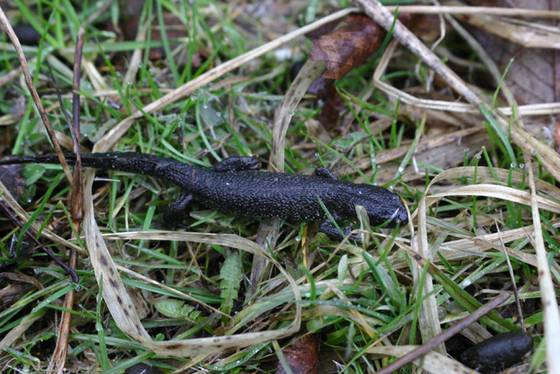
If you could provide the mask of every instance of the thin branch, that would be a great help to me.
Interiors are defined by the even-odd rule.
[[[72,119],[71,132],[73,143],[73,150],[76,156],[72,185],[72,194],[71,198],[72,210],[72,216],[75,225],[79,225],[83,215],[83,201],[82,180],[81,176],[82,168],[80,146],[80,97],[79,93],[80,89],[82,54],[84,42],[84,29],[80,28],[78,33],[74,61],[73,81],[72,92]],[[76,229],[79,231],[79,227]]]
[[[74,64],[72,94],[72,123],[68,122],[71,131],[73,144],[73,149],[76,156],[76,161],[74,169],[71,194],[71,213],[74,226],[73,236],[78,238],[83,214],[83,194],[81,172],[80,133],[80,99],[79,92],[80,88],[82,55],[84,40],[84,29],[80,28],[78,33],[74,58]],[[73,307],[76,293],[72,290],[66,294],[64,304],[65,311],[63,312],[62,319],[58,328],[56,347],[49,363],[47,371],[50,373],[63,373],[67,357],[72,317],[71,311]],[[75,270],[77,263],[77,254],[75,250],[70,249],[70,266]]]
[[[425,344],[410,352],[401,357],[388,366],[379,371],[378,374],[389,374],[394,372],[409,363],[423,356],[431,351],[444,342],[460,332],[467,327],[472,324],[485,315],[499,306],[509,298],[509,293],[503,292],[490,302],[484,305],[462,320],[452,326],[448,329],[437,335]]]

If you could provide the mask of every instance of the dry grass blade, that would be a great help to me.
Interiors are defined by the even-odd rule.
[[[436,6],[426,5],[406,5],[398,7],[388,6],[385,8],[392,12],[397,10],[402,14],[410,13],[423,14],[449,14],[478,15],[482,14],[486,15],[533,18],[543,18],[560,19],[560,15],[557,11],[549,10],[542,10],[518,8],[465,6],[458,5],[454,6],[449,5],[447,6],[434,5]]]
[[[414,365],[430,373],[437,374],[443,373],[452,374],[476,374],[479,373],[467,367],[453,359],[443,354],[436,352],[429,352],[420,359],[413,361]],[[372,347],[367,350],[367,353],[375,356],[382,355],[401,357],[419,348],[416,346],[382,346],[380,347]]]
[[[275,114],[274,121],[272,129],[273,133],[273,141],[270,162],[271,168],[276,171],[284,171],[285,138],[291,120],[299,103],[304,96],[310,86],[322,73],[325,69],[325,64],[321,61],[316,61],[308,59],[290,86],[289,90],[286,93],[284,99]]]
[[[80,95],[79,95],[81,76],[82,56],[84,41],[84,29],[80,28],[77,36],[73,75],[72,96],[72,123],[70,127],[73,145],[73,151],[76,156],[76,160],[72,183],[71,210],[72,218],[79,231],[79,224],[82,218],[83,210],[82,172],[81,154],[80,145]]]
[[[0,352],[12,346],[29,328],[31,325],[43,316],[46,310],[43,310],[36,313],[30,313],[23,317],[20,323],[14,328],[8,332],[0,342]]]
[[[496,35],[509,41],[520,45],[526,48],[537,48],[560,49],[560,33],[556,30],[544,30],[526,25],[521,25],[509,22],[505,20],[498,19],[481,15],[475,16],[464,16],[458,18],[486,32]]]
[[[0,23],[3,29],[8,35],[17,53],[25,80],[27,87],[31,94],[33,101],[48,134],[54,148],[55,152],[67,178],[70,183],[72,182],[72,175],[67,164],[55,134],[55,132],[49,120],[40,98],[33,84],[32,78],[29,69],[28,64],[21,45],[11,25],[1,6],[0,8]]]
[[[423,341],[426,342],[441,333],[441,327],[438,312],[438,307],[434,291],[432,275],[428,274],[421,276],[423,268],[419,263],[414,262],[412,266],[414,266],[413,276],[417,291],[423,297],[422,306],[419,322],[419,325]],[[426,209],[426,199],[424,196],[420,201],[418,208],[418,232],[417,236],[413,241],[413,250],[417,247],[418,253],[423,257],[431,261],[434,257],[428,245],[428,237]],[[441,345],[435,348],[440,354],[446,354],[445,346]],[[422,284],[419,282],[423,280]],[[421,294],[419,290],[422,290]]]
[[[439,247],[439,253],[444,256],[447,260],[456,260],[468,257],[484,255],[484,252],[491,249],[501,250],[505,250],[508,255],[534,267],[537,267],[537,263],[536,256],[525,252],[509,248],[502,246],[506,243],[523,238],[528,238],[533,228],[533,226],[504,231],[498,233],[481,235],[472,238],[455,240],[442,243]]]
[[[494,183],[498,182],[506,185],[509,183],[522,183],[525,179],[524,174],[519,170],[510,170],[499,168],[480,167],[467,166],[465,167],[458,167],[443,171],[434,177],[431,181],[429,187],[444,180],[460,179],[465,178],[471,183]],[[555,200],[560,200],[560,188],[542,180],[539,179],[535,181],[538,193],[545,193]]]
[[[438,200],[448,196],[483,196],[497,198],[531,206],[531,196],[529,192],[519,190],[514,188],[490,184],[477,184],[472,185],[462,186],[454,188],[449,191],[430,195],[428,201],[430,205]],[[536,201],[541,209],[552,211],[550,212],[560,213],[560,203],[551,200],[543,197],[537,196]]]
[[[538,199],[534,180],[532,164],[530,156],[525,156],[525,161],[529,171],[529,184],[531,191],[531,207],[534,229],[534,237],[539,273],[539,286],[541,293],[541,298],[543,307],[544,321],[544,332],[547,348],[546,352],[547,362],[547,372],[556,374],[560,373],[560,355],[558,355],[558,349],[560,346],[560,318],[558,304],[550,271],[548,257],[543,238],[541,223],[539,212]]]
[[[480,110],[474,105],[466,103],[418,98],[408,93],[398,89],[383,81],[382,77],[385,72],[398,44],[394,41],[389,44],[376,68],[373,79],[373,85],[390,97],[412,106],[425,109],[457,113],[468,113],[479,114]],[[514,108],[513,106],[495,108],[499,113],[506,116],[510,116],[515,112],[522,117],[547,115],[560,113],[560,102],[552,103],[548,103],[521,105]],[[452,18],[451,23],[460,26]],[[493,69],[490,69],[495,76]],[[510,94],[505,96],[509,98]]]

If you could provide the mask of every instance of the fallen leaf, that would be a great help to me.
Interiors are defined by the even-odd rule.
[[[360,65],[377,50],[386,35],[385,31],[374,22],[367,16],[360,14],[350,15],[333,31],[327,34],[321,36],[313,41],[313,50],[311,54],[311,60],[324,61],[326,64],[326,70],[322,77],[330,79],[339,79],[352,69]]]
[[[319,341],[314,335],[306,335],[299,338],[287,347],[283,349],[283,354],[284,354],[293,374],[317,374],[319,365]],[[278,363],[276,374],[284,374],[286,373],[280,363]]]
[[[18,199],[22,196],[25,191],[25,180],[22,175],[22,171],[23,169],[21,165],[6,165],[4,166],[0,166],[0,180],[6,187],[15,198]]]
[[[315,61],[324,61],[326,66],[323,75],[313,83],[308,92],[315,95],[323,102],[322,111],[318,118],[319,122],[328,130],[336,129],[340,121],[340,114],[344,109],[344,102],[339,96],[334,85],[334,81],[341,78],[353,69],[361,65],[378,50],[386,35],[385,30],[374,22],[370,17],[362,14],[351,14],[339,23],[334,22],[324,25],[321,29],[307,35],[313,42],[313,48],[310,58]],[[406,15],[398,18],[408,25],[413,20],[419,21],[419,18]],[[423,24],[418,22],[419,27]]]

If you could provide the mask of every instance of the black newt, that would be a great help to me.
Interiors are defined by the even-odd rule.
[[[222,161],[212,168],[193,166],[174,160],[146,154],[126,152],[82,154],[82,165],[99,169],[110,169],[146,175],[173,183],[185,191],[179,199],[170,205],[165,220],[171,223],[181,221],[188,207],[193,200],[205,207],[233,215],[266,218],[281,218],[293,222],[321,222],[320,230],[332,236],[340,237],[340,232],[327,218],[325,207],[336,221],[356,219],[355,205],[360,205],[364,207],[371,223],[376,225],[384,223],[388,226],[406,223],[408,219],[406,210],[398,195],[383,188],[366,184],[358,184],[337,180],[329,170],[323,168],[315,170],[315,175],[307,175],[279,173],[258,170],[260,165],[255,158],[234,156]],[[59,163],[55,154],[30,157],[12,157],[0,161],[0,165],[23,163]],[[75,162],[75,155],[66,155],[67,161],[71,164]]]
[[[473,346],[463,352],[459,358],[462,363],[482,373],[497,373],[522,361],[525,354],[531,350],[533,345],[533,340],[531,336],[521,332],[509,332],[496,335]]]

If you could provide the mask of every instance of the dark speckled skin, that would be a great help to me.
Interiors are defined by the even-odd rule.
[[[110,169],[148,175],[174,183],[193,196],[193,200],[204,206],[235,215],[269,218],[276,217],[286,219],[293,222],[302,222],[325,221],[326,214],[319,201],[321,201],[333,216],[342,219],[356,219],[355,206],[360,204],[365,208],[372,223],[377,224],[386,222],[390,225],[407,222],[407,213],[398,195],[380,187],[340,181],[324,176],[290,174],[251,170],[233,171],[217,171],[213,169],[193,166],[176,161],[138,153],[114,153],[82,154],[82,162],[84,166],[100,169]],[[59,163],[55,155],[14,158],[0,160],[0,164],[27,163]],[[70,155],[66,157],[69,163],[75,162],[74,156]]]

